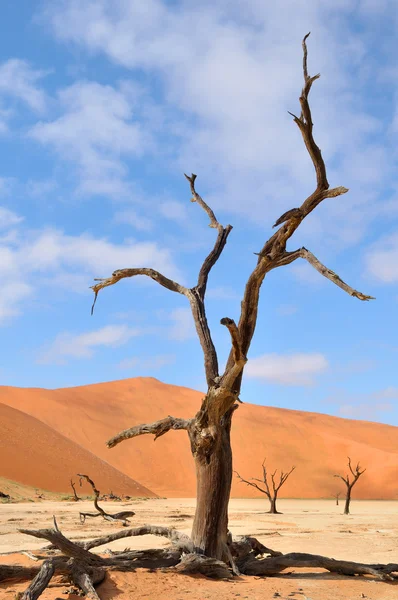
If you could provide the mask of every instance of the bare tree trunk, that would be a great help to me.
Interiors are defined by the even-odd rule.
[[[276,497],[271,497],[270,502],[270,509],[268,512],[271,514],[281,514],[277,511],[276,507],[276,503],[277,497],[275,496]]]
[[[345,502],[344,514],[346,515],[350,514],[350,509],[349,511],[351,499],[351,488],[348,488],[346,497]]]
[[[210,456],[205,460],[199,455],[195,455],[195,448],[193,447],[196,468],[197,482],[197,502],[191,538],[197,551],[207,556],[228,562],[228,550],[227,546],[228,536],[228,506],[232,480],[232,453],[230,441],[230,433],[232,413],[227,418],[223,419],[224,423],[217,428],[215,445]]]

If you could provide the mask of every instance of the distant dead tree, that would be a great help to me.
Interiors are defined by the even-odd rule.
[[[71,477],[70,482],[70,484],[72,488],[74,496],[73,498],[75,502],[79,501],[82,499],[77,495],[75,487],[75,483],[73,481]]]
[[[337,474],[333,476],[339,478],[345,483],[347,488],[345,504],[344,513],[346,515],[350,514],[350,510],[351,495],[352,489],[358,480],[361,475],[366,471],[366,469],[360,470],[360,464],[358,463],[355,468],[355,471],[352,467],[351,460],[348,456],[348,466],[352,475],[352,479],[350,481],[350,474],[347,474],[344,478],[344,476]]]
[[[277,470],[270,474],[270,483],[268,480],[268,476],[265,459],[262,464],[263,474],[263,479],[252,478],[248,480],[243,479],[240,474],[236,471],[235,472],[240,481],[255,488],[266,495],[270,502],[270,509],[267,513],[274,514],[282,514],[276,510],[276,503],[279,490],[284,484],[296,467],[294,466],[287,472],[280,471],[279,478],[276,478]],[[256,482],[264,484],[265,488],[259,486]],[[272,490],[270,487],[269,482],[272,486]]]
[[[333,495],[333,497],[334,497],[336,501],[336,504],[338,507],[339,503],[339,498],[341,494],[341,492],[339,492]]]
[[[83,478],[89,483],[92,488],[94,492],[94,505],[98,513],[89,513],[79,512],[81,523],[84,523],[87,517],[95,518],[101,516],[106,520],[111,521],[121,521],[124,526],[127,526],[129,523],[128,518],[134,516],[136,512],[130,511],[124,511],[114,514],[110,514],[104,511],[104,510],[98,503],[100,495],[100,491],[96,488],[95,484],[92,479],[88,476],[84,474],[77,474],[80,479],[80,485],[82,485]]]

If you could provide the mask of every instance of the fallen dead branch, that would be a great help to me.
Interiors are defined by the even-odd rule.
[[[124,511],[114,514],[107,513],[98,503],[100,492],[96,487],[94,482],[88,475],[82,474],[77,474],[80,479],[80,485],[82,485],[82,480],[85,479],[89,483],[93,490],[94,494],[94,505],[98,513],[89,513],[79,512],[81,523],[84,523],[87,517],[94,518],[101,516],[106,520],[111,521],[121,521],[124,526],[127,526],[129,522],[127,518],[134,516],[136,512],[130,511]]]
[[[147,525],[133,529],[123,530],[85,542],[74,542],[65,537],[59,529],[54,517],[54,529],[32,530],[20,529],[21,533],[49,541],[59,551],[58,555],[46,558],[41,564],[30,567],[0,565],[0,581],[33,579],[20,600],[36,600],[49,585],[54,574],[66,574],[71,582],[81,590],[90,600],[100,600],[95,588],[104,578],[107,571],[133,571],[138,567],[151,569],[168,568],[183,574],[201,574],[207,577],[219,579],[231,579],[236,574],[259,576],[276,576],[287,569],[298,568],[321,568],[333,573],[350,576],[368,576],[385,582],[398,580],[398,564],[367,564],[335,559],[314,554],[300,553],[292,553],[284,554],[265,546],[252,536],[230,537],[228,545],[232,567],[223,561],[208,557],[196,551],[189,536],[167,527]],[[107,556],[95,555],[89,550],[120,539],[143,535],[156,535],[167,538],[172,545],[168,548],[143,550],[106,551]]]

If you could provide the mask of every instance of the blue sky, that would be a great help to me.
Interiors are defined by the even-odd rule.
[[[90,313],[93,277],[106,277],[119,267],[151,266],[186,285],[193,285],[201,262],[214,241],[214,233],[198,206],[190,203],[190,192],[182,172],[197,173],[197,189],[214,209],[220,222],[234,226],[223,255],[211,274],[208,292],[208,313],[221,364],[229,350],[228,334],[218,323],[224,315],[238,320],[242,291],[264,241],[271,235],[273,222],[288,209],[299,205],[315,188],[313,169],[298,131],[287,111],[298,112],[298,98],[302,84],[301,39],[309,30],[309,73],[322,72],[311,93],[314,133],[326,160],[331,186],[345,185],[350,193],[324,202],[302,225],[288,246],[291,251],[303,245],[356,289],[377,298],[366,304],[348,296],[303,262],[273,271],[263,283],[257,331],[250,352],[242,397],[244,401],[398,424],[397,325],[398,293],[398,211],[397,178],[398,117],[397,18],[396,2],[385,0],[289,0],[279,3],[254,0],[202,2],[197,9],[192,1],[78,0],[39,2],[2,2],[0,73],[0,270],[1,384],[17,386],[61,387],[148,375],[170,383],[204,390],[203,360],[185,299],[141,278],[125,281],[101,293],[93,318]]]

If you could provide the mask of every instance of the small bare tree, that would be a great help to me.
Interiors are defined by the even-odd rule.
[[[336,501],[336,504],[338,507],[339,503],[339,498],[341,494],[341,492],[337,492],[339,493],[336,493],[332,496],[334,497]]]
[[[352,476],[351,481],[349,472],[345,477],[338,474],[334,475],[334,477],[340,478],[345,484],[347,488],[345,504],[344,513],[346,515],[350,514],[350,509],[351,495],[352,489],[358,480],[361,475],[366,471],[366,469],[360,470],[360,464],[358,463],[355,468],[355,471],[352,467],[351,460],[348,456],[348,466]]]
[[[268,474],[264,458],[262,465],[263,473],[263,479],[252,478],[248,480],[243,479],[239,473],[235,471],[236,474],[240,481],[255,488],[266,495],[270,502],[270,509],[267,513],[274,514],[282,514],[277,511],[276,504],[278,493],[281,487],[282,487],[296,467],[294,466],[287,472],[280,471],[279,480],[278,482],[276,476],[277,470],[275,470],[270,476],[272,488],[271,490],[268,479]],[[259,486],[256,482],[264,484],[265,488]]]
[[[75,502],[80,501],[81,499],[77,494],[75,487],[75,482],[74,484],[72,477],[70,480],[70,484],[72,488],[74,496],[73,498]]]

